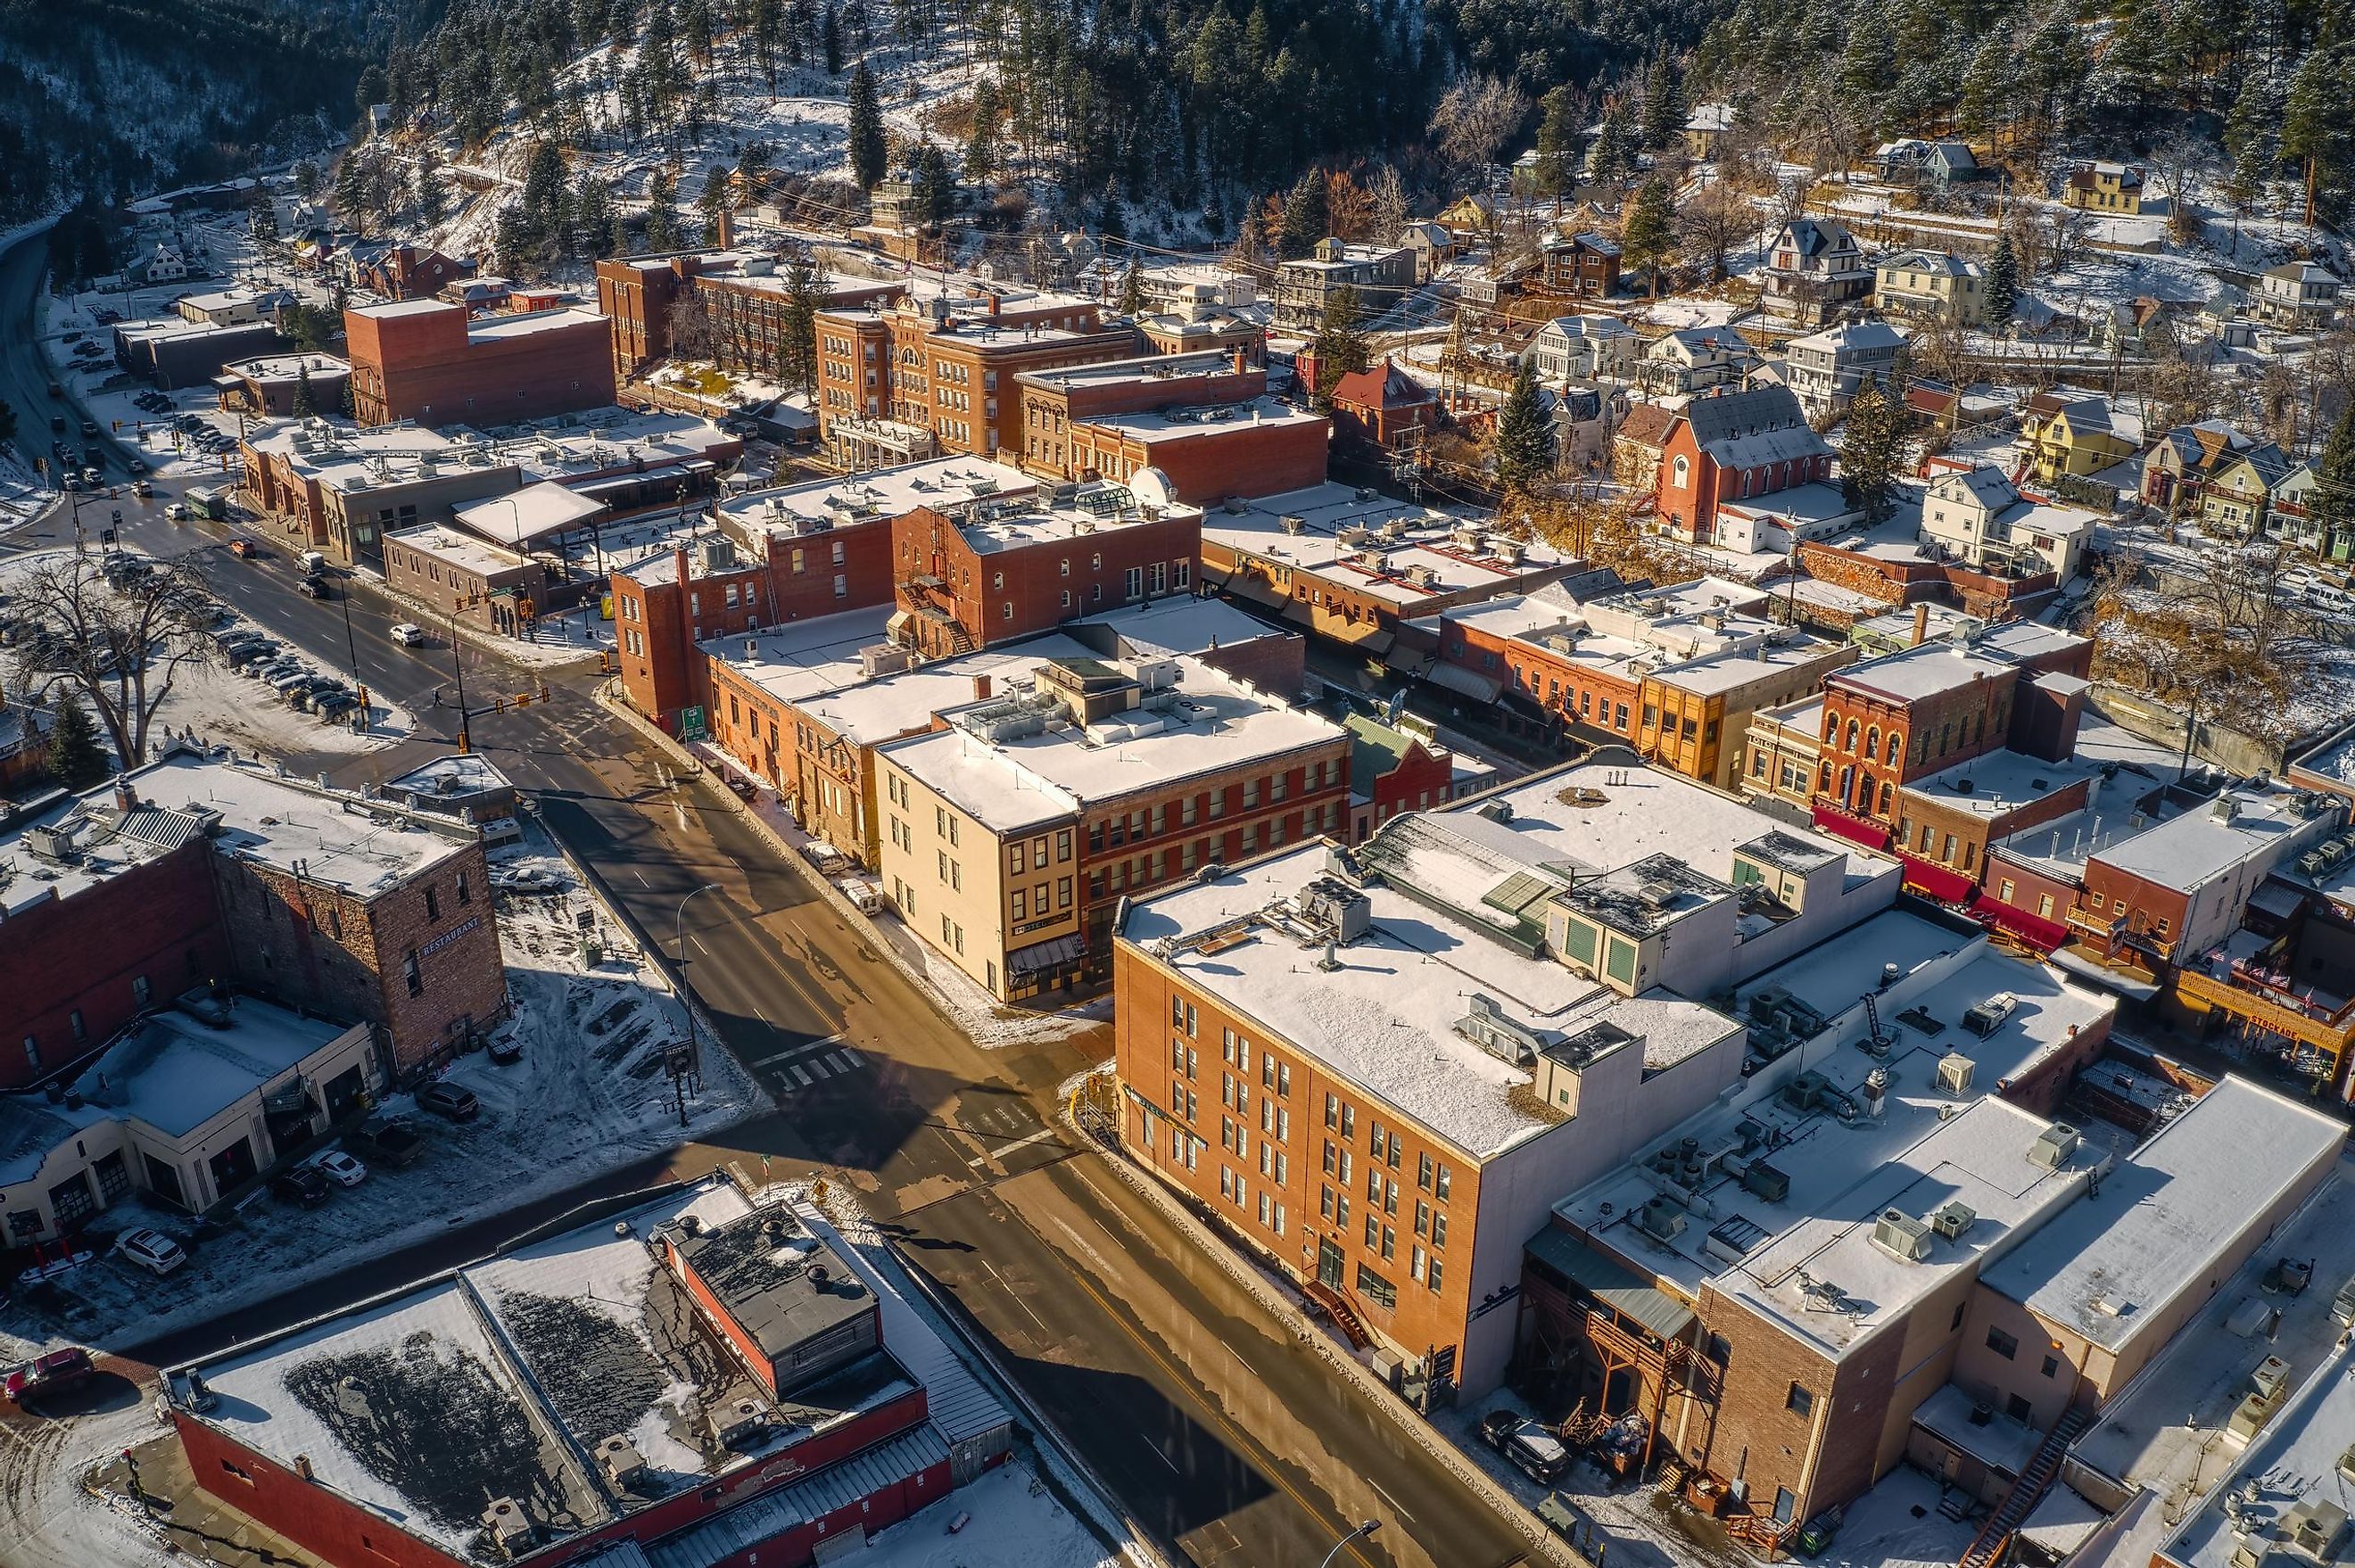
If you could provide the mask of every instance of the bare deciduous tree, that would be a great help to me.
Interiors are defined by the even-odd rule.
[[[146,761],[149,729],[184,663],[210,656],[218,649],[212,627],[215,612],[199,569],[188,558],[108,573],[108,561],[146,558],[103,556],[79,549],[40,561],[22,576],[13,607],[36,628],[20,635],[13,654],[17,685],[40,701],[66,692],[81,697],[103,726],[124,769]]]
[[[1368,182],[1367,190],[1376,238],[1386,243],[1395,241],[1404,229],[1409,217],[1410,204],[1403,180],[1395,165],[1386,163],[1377,167]]]
[[[1476,71],[1456,79],[1433,111],[1431,126],[1432,136],[1443,156],[1461,172],[1469,173],[1486,166],[1530,114],[1530,100],[1518,87]]]
[[[1677,215],[1678,239],[1688,261],[1708,266],[1711,282],[1727,276],[1729,253],[1753,240],[1760,229],[1760,214],[1750,198],[1721,180],[1704,186],[1687,200]]]

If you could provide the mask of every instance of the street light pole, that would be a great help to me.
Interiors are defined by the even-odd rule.
[[[357,577],[356,571],[346,571],[346,586],[341,594],[347,642],[347,649],[354,677],[354,685],[360,699],[357,728],[358,732],[365,733],[369,726],[368,692],[357,656],[356,637],[350,610],[352,585]]]
[[[684,916],[687,906],[696,896],[716,890],[720,884],[709,882],[691,891],[679,901],[675,920],[675,946],[680,989],[680,1001],[687,1016],[689,1072],[699,1072],[699,1050],[693,999],[687,993],[685,977],[688,961],[684,944]],[[674,1072],[673,1079],[680,1125],[686,1127],[687,1120],[684,1100],[683,1083],[685,1075]]]
[[[1380,1529],[1380,1520],[1369,1520],[1361,1523],[1337,1541],[1321,1563],[1318,1568],[1328,1568],[1343,1549],[1357,1540],[1369,1537]]]

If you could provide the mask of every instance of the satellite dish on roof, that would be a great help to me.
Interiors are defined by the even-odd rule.
[[[1134,472],[1126,481],[1131,496],[1139,506],[1167,509],[1179,505],[1173,484],[1167,475],[1156,467],[1148,466]]]

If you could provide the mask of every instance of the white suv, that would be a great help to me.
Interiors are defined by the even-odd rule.
[[[130,1261],[159,1275],[172,1273],[188,1261],[188,1255],[180,1243],[163,1232],[150,1228],[134,1228],[121,1233],[114,1250]]]
[[[420,626],[413,624],[403,623],[393,625],[389,631],[394,639],[404,645],[412,647],[424,645],[428,640],[428,634]]]

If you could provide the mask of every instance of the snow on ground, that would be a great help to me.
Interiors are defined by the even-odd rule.
[[[1863,1497],[1848,1505],[1840,1531],[1830,1547],[1813,1560],[1824,1568],[1948,1568],[1961,1561],[1976,1537],[1977,1523],[1954,1521],[1937,1511],[1944,1489],[1937,1480],[1907,1464],[1901,1464]]]
[[[1085,1524],[1065,1509],[1031,1465],[1018,1457],[881,1533],[871,1537],[858,1561],[862,1568],[1112,1568],[1124,1560],[1108,1552]]]
[[[191,1561],[186,1555],[169,1554],[132,1501],[116,1490],[93,1495],[81,1485],[83,1476],[131,1447],[155,1438],[159,1427],[144,1397],[132,1397],[69,1420],[46,1420],[27,1430],[12,1428],[5,1486],[0,1486],[0,1539],[8,1541],[10,1568],[141,1568]]]
[[[17,1296],[0,1315],[0,1352],[61,1341],[119,1347],[201,1321],[469,1221],[485,1219],[623,1165],[664,1156],[689,1137],[708,1136],[766,1107],[766,1098],[723,1051],[706,1050],[682,1127],[665,1063],[668,1046],[686,1038],[686,1015],[657,973],[643,963],[618,916],[581,884],[535,827],[521,846],[494,853],[495,885],[528,872],[557,881],[556,891],[497,894],[513,1017],[496,1031],[522,1043],[522,1061],[503,1066],[484,1054],[463,1057],[443,1075],[476,1093],[483,1108],[476,1121],[458,1125],[418,1112],[410,1094],[388,1095],[378,1113],[409,1116],[427,1148],[408,1168],[379,1168],[314,1211],[293,1209],[260,1189],[237,1204],[220,1233],[194,1243],[189,1264],[160,1280],[102,1252],[121,1230],[145,1224],[187,1239],[194,1222],[185,1213],[138,1199],[102,1212],[89,1232],[101,1256]],[[581,949],[583,933],[602,944],[592,965]]]

